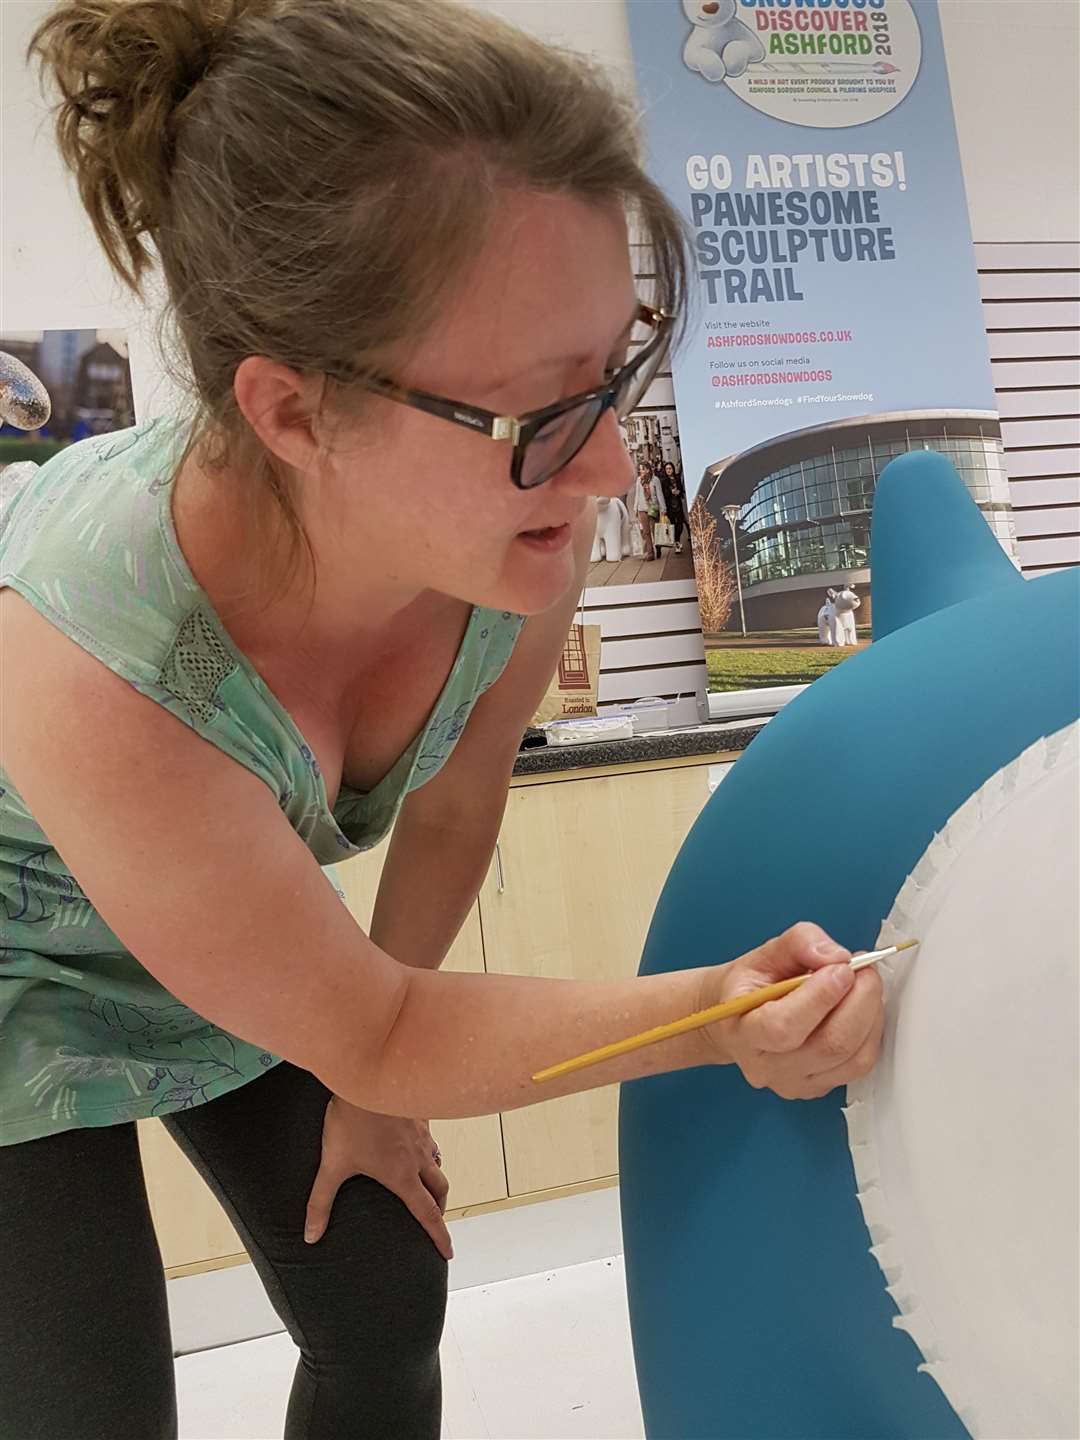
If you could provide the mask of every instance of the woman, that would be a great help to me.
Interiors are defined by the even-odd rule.
[[[20,1439],[174,1436],[175,1407],[164,1289],[131,1121],[158,1113],[228,1210],[300,1352],[286,1426],[289,1437],[437,1436],[440,1420],[438,1349],[446,1295],[446,1186],[427,1118],[489,1114],[532,1102],[530,1075],[544,1064],[790,974],[822,971],[775,1006],[552,1084],[545,1097],[701,1063],[737,1063],[750,1081],[793,1098],[824,1094],[874,1063],[883,1018],[877,982],[809,924],[730,964],[603,985],[438,972],[489,864],[519,740],[556,664],[587,568],[596,496],[623,494],[630,478],[617,424],[661,358],[671,321],[634,295],[624,215],[631,208],[653,238],[663,311],[680,304],[685,262],[677,217],[639,169],[629,115],[591,71],[491,19],[433,0],[77,0],[47,17],[32,48],[60,89],[59,143],[116,272],[138,288],[156,246],[195,385],[196,410],[71,447],[40,470],[14,466],[0,549],[5,766],[0,797],[0,881],[7,918],[0,995],[1,1245],[0,1432]],[[374,844],[396,822],[369,936],[358,928],[319,868]],[[650,332],[627,361],[633,325]]]
[[[662,492],[648,460],[640,460],[638,464],[637,474],[634,482],[631,508],[636,518],[642,543],[645,560],[650,562],[658,558],[658,551],[654,541],[653,526],[660,520],[666,520],[666,513],[662,512]]]
[[[665,461],[660,472],[660,485],[664,498],[666,512],[674,528],[676,553],[681,553],[683,546],[683,535],[689,531],[689,525],[684,488],[681,475],[672,461]]]

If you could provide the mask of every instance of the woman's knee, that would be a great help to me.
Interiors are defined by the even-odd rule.
[[[444,1326],[449,1268],[430,1237],[401,1200],[369,1177],[357,1176],[346,1181],[336,1197],[327,1232],[321,1240],[307,1249],[311,1265],[328,1276],[328,1285],[322,1287],[322,1314],[331,1319],[335,1344],[348,1346],[353,1341],[366,1346],[383,1339],[419,1355],[437,1350]]]

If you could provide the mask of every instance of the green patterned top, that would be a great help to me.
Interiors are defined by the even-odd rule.
[[[187,433],[178,421],[159,419],[68,447],[43,466],[12,464],[0,476],[0,586],[10,586],[79,645],[264,781],[319,864],[328,867],[375,845],[387,833],[406,794],[436,775],[460,735],[476,700],[502,673],[524,621],[517,614],[474,608],[445,686],[423,730],[381,782],[368,794],[343,787],[332,810],[315,756],[288,714],[232,641],[183,558],[172,521],[170,483]],[[209,1023],[166,991],[108,928],[0,768],[0,1145],[80,1126],[106,1125],[195,1106],[235,1088],[277,1063],[277,1058]]]

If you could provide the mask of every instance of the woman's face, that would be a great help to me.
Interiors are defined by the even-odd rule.
[[[633,471],[615,415],[609,411],[579,455],[549,482],[529,492],[518,490],[509,479],[513,447],[380,397],[374,398],[352,435],[335,445],[319,485],[324,512],[334,516],[339,554],[354,553],[358,575],[407,589],[434,590],[469,602],[529,614],[546,610],[573,586],[575,571],[573,535],[594,524],[592,497],[624,495]],[[453,284],[453,302],[394,378],[404,385],[516,417],[603,383],[608,371],[623,364],[637,304],[624,221],[618,212],[561,195],[508,192],[498,201],[486,246],[472,269]]]

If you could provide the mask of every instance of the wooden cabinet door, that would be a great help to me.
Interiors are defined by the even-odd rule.
[[[170,1268],[208,1262],[243,1253],[243,1245],[223,1210],[158,1119],[139,1121],[138,1130],[149,1199],[165,1267]],[[454,1210],[506,1197],[507,1191],[499,1116],[437,1122],[433,1130],[443,1152],[444,1167],[451,1184],[448,1206]],[[358,922],[366,929],[370,922],[386,847],[386,842],[376,849],[333,868],[333,874]],[[474,906],[444,966],[450,969],[483,971],[483,956],[478,911]]]
[[[710,792],[709,765],[703,765],[521,787],[511,791],[496,858],[481,894],[486,963],[490,972],[595,980],[623,978],[636,974],[647,929],[671,864]],[[509,1194],[516,1195],[615,1174],[617,1169],[616,1086],[532,1105],[502,1116]],[[568,1056],[551,1055],[553,1063]]]

